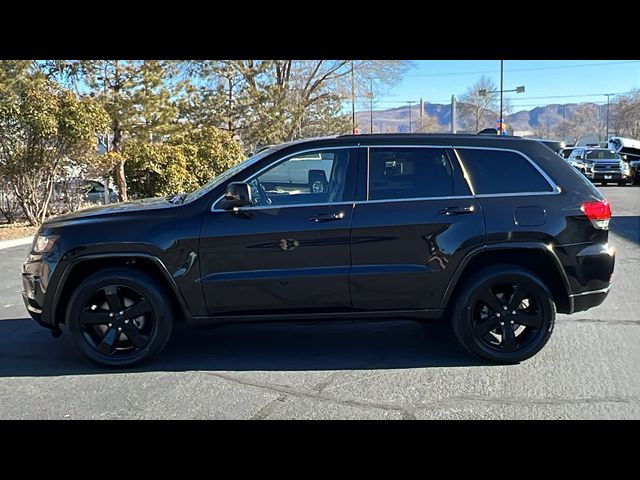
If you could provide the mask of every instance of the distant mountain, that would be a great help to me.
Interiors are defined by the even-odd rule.
[[[505,122],[510,129],[519,132],[532,132],[543,125],[551,132],[560,130],[562,121],[564,107],[565,123],[571,119],[577,106],[586,104],[577,104],[553,104],[535,108],[531,110],[523,110],[505,116]],[[385,110],[373,110],[374,132],[409,132],[409,105]],[[424,102],[424,114],[437,120],[438,126],[438,131],[449,131],[451,118],[451,107],[447,104],[437,104]],[[363,133],[369,133],[370,127],[370,111],[357,111],[356,116],[358,125]],[[472,131],[476,128],[470,122],[464,120],[460,115],[460,109],[465,107],[458,102],[458,115],[457,126],[459,131]],[[416,131],[419,125],[419,105],[414,105],[411,109],[411,118],[412,130]],[[493,126],[485,123],[481,128]],[[586,105],[596,106],[596,104],[587,103]],[[499,114],[495,114],[496,121]]]

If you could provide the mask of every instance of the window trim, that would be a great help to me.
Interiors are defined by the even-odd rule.
[[[254,174],[237,181],[246,182],[251,178],[260,174],[275,164],[297,155],[320,150],[357,150],[366,149],[366,191],[365,200],[357,200],[342,202],[308,203],[262,206],[251,206],[243,207],[242,210],[263,210],[311,206],[330,206],[359,205],[371,203],[403,202],[483,198],[549,195],[559,195],[563,190],[547,175],[545,171],[525,154],[517,150],[504,148],[455,145],[383,144],[374,144],[368,145],[356,144],[354,145],[346,145],[326,147],[318,147],[297,151],[273,161]],[[369,166],[371,148],[434,148],[453,151],[464,178],[471,192],[471,195],[387,199],[369,200]],[[527,160],[543,177],[552,188],[552,191],[544,192],[521,192],[517,193],[477,194],[457,149],[467,149],[497,151],[504,151],[518,154]],[[224,193],[211,204],[210,212],[229,212],[230,210],[219,209],[213,208],[223,199]],[[454,162],[448,154],[450,163],[454,166]]]
[[[526,159],[543,178],[551,188],[553,190],[549,191],[506,193],[475,193],[474,196],[478,198],[503,197],[531,196],[536,195],[557,195],[563,192],[561,188],[552,180],[548,174],[529,157],[525,154],[517,150],[503,148],[468,146],[456,145],[452,146],[461,164],[463,163],[457,151],[458,149],[462,150],[466,149],[475,150],[504,151],[514,153]],[[475,192],[475,188],[471,191]]]
[[[293,152],[283,157],[278,158],[253,174],[246,177],[242,180],[238,180],[238,182],[246,183],[251,179],[258,176],[266,170],[279,163],[283,163],[291,158],[304,153],[331,150],[357,150],[360,145],[344,146],[318,147]],[[306,203],[279,205],[257,206],[251,206],[241,207],[242,211],[255,210],[277,209],[291,207],[337,205],[351,205],[355,201],[348,201],[346,202],[333,202],[311,203]],[[210,210],[212,212],[228,212],[232,210],[219,209],[214,208],[224,197],[224,193],[212,203]]]

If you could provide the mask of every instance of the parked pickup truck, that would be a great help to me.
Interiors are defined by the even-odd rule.
[[[602,148],[590,148],[578,147],[573,150],[568,159],[571,164],[588,178],[594,182],[601,182],[604,186],[608,183],[617,183],[621,186],[625,185],[628,181],[632,181],[631,174],[628,168],[628,163],[622,161],[621,157],[613,150]]]

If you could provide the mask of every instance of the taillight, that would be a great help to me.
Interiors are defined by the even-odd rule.
[[[610,203],[606,199],[602,201],[588,202],[582,203],[581,209],[587,216],[595,228],[604,230],[608,229],[611,216],[611,210]]]

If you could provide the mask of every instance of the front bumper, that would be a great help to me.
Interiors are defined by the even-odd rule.
[[[599,172],[587,172],[586,175],[588,178],[594,181],[612,181],[610,182],[620,181],[626,178],[622,173],[618,172],[609,172],[605,173]]]
[[[572,294],[571,296],[573,300],[573,313],[577,312],[584,311],[597,306],[604,302],[610,292],[611,286],[599,290],[583,292],[578,294]]]
[[[49,328],[55,327],[43,319],[43,307],[45,304],[45,298],[47,290],[50,268],[48,263],[39,255],[31,255],[27,261],[22,265],[22,295],[25,306],[31,317],[40,325]]]

